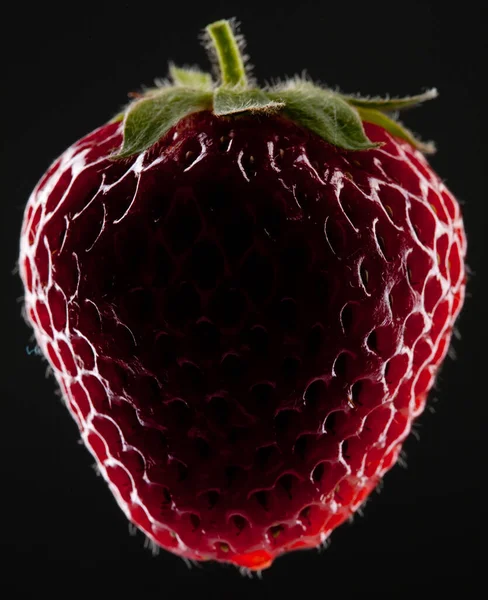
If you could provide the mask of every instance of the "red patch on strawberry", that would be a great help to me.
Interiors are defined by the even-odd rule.
[[[20,260],[27,315],[85,441],[124,513],[160,546],[189,559],[226,561],[250,569],[264,569],[282,552],[317,546],[359,507],[394,463],[415,418],[420,414],[446,352],[464,296],[466,242],[458,204],[419,150],[427,150],[387,112],[429,98],[432,94],[400,100],[364,99],[344,96],[299,80],[265,91],[247,87],[239,52],[227,22],[209,27],[221,63],[222,83],[216,87],[204,73],[171,69],[175,84],[150,90],[130,104],[122,116],[75,143],[51,167],[35,189],[27,205],[22,232]]]

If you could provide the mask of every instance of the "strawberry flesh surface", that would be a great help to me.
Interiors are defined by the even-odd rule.
[[[32,194],[24,218],[20,265],[26,292],[26,313],[84,439],[124,513],[160,546],[189,559],[226,561],[249,569],[263,569],[283,552],[316,546],[361,506],[382,477],[395,463],[413,420],[421,413],[439,367],[448,350],[451,332],[464,298],[466,243],[458,204],[419,152],[375,125],[364,124],[369,139],[385,144],[377,149],[358,152],[342,151],[282,117],[219,118],[205,111],[185,118],[149,151],[129,159],[111,160],[122,141],[121,123],[105,125],[72,146],[54,163]]]

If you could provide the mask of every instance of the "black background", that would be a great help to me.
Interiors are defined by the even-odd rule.
[[[297,2],[287,5],[274,2],[142,2],[46,3],[11,5],[2,32],[2,191],[1,314],[4,343],[2,348],[0,541],[4,574],[12,585],[5,598],[65,597],[89,594],[93,597],[132,598],[137,593],[150,597],[247,598],[295,598],[298,594],[396,597],[446,594],[458,587],[469,597],[485,580],[485,564],[488,400],[484,383],[487,327],[484,299],[488,291],[484,265],[488,260],[484,230],[487,213],[486,167],[487,163],[484,76],[487,63],[485,25],[476,3],[383,2]],[[71,143],[110,118],[126,101],[126,93],[165,75],[167,62],[206,65],[206,55],[198,41],[199,30],[214,20],[234,16],[240,20],[259,80],[301,72],[305,68],[313,78],[351,93],[403,95],[438,86],[440,98],[404,115],[404,121],[425,139],[435,139],[439,151],[430,161],[462,203],[469,243],[468,263],[472,271],[464,311],[458,325],[463,338],[452,343],[458,359],[448,359],[417,428],[419,441],[412,436],[405,443],[407,470],[397,466],[386,476],[384,489],[365,506],[365,515],[337,529],[326,552],[306,551],[280,558],[261,580],[244,578],[235,569],[214,564],[190,569],[179,559],[165,552],[154,558],[144,547],[144,535],[129,536],[127,521],[92,466],[94,460],[78,442],[77,428],[56,393],[53,377],[45,377],[47,364],[34,354],[30,331],[20,317],[22,288],[15,270],[22,212],[29,193],[51,161]]]

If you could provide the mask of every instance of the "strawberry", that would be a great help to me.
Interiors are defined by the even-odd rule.
[[[181,556],[199,561],[212,559],[252,569],[263,569],[284,552],[317,546],[360,507],[395,461],[415,419],[422,411],[445,354],[464,299],[466,242],[459,205],[424,157],[433,147],[417,140],[395,117],[398,110],[435,97],[435,91],[397,100],[343,95],[299,78],[261,90],[249,79],[241,54],[242,44],[227,20],[208,26],[207,37],[219,64],[219,82],[199,70],[170,67],[171,79],[138,95],[119,115],[70,147],[49,169],[28,200],[21,237],[20,268],[25,290],[25,312],[87,445],[122,510],[155,544]]]

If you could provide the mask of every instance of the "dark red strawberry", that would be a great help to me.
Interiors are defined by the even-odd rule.
[[[434,96],[432,92],[408,99],[386,100],[345,96],[297,79],[265,91],[249,86],[231,27],[224,20],[207,28],[221,66],[220,86],[198,71],[170,69],[174,82],[147,91],[117,118],[74,144],[50,167],[28,201],[22,233],[20,261],[27,317],[64,393],[64,398],[124,514],[160,546],[189,559],[225,561],[260,570],[286,551],[317,546],[361,505],[395,461],[415,417],[419,416],[448,347],[453,326],[464,299],[466,243],[458,204],[423,156],[424,147],[388,113]]]

